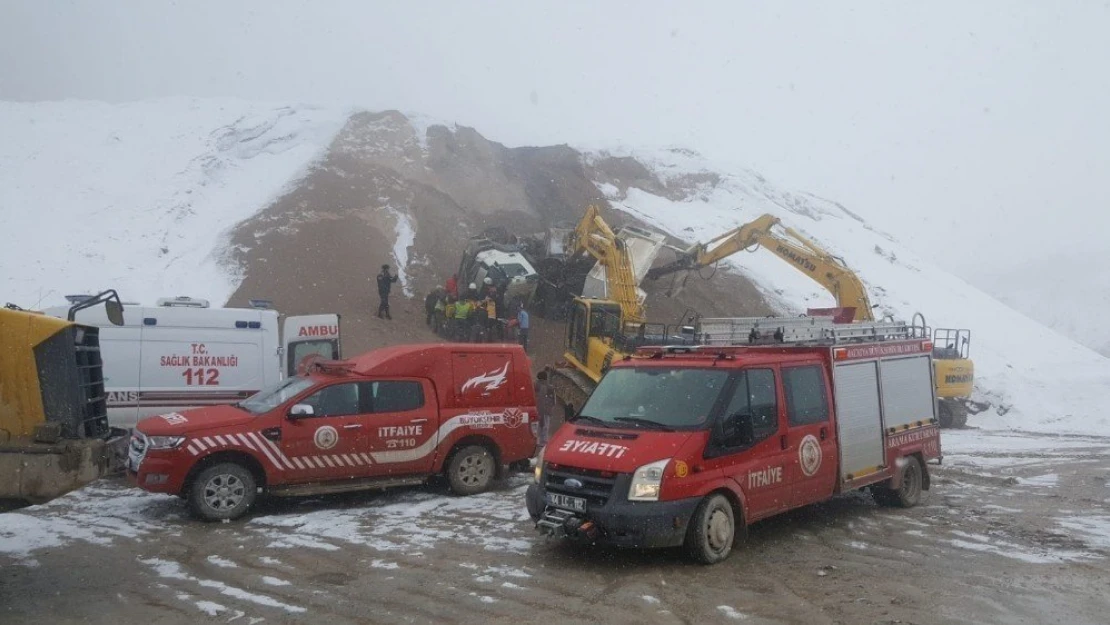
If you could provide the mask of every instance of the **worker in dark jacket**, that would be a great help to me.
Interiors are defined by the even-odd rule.
[[[434,316],[437,302],[439,298],[439,292],[440,288],[438,287],[430,291],[425,299],[426,325],[432,326]]]
[[[392,284],[398,281],[398,277],[390,274],[390,266],[387,264],[383,264],[381,273],[377,274],[377,285],[380,302],[379,308],[377,313],[379,318],[392,319],[389,308],[389,297]]]

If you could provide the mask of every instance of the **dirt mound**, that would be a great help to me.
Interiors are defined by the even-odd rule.
[[[228,305],[245,305],[249,298],[270,298],[285,315],[331,311],[341,313],[347,355],[396,343],[440,340],[424,326],[423,296],[457,270],[466,238],[494,225],[519,234],[537,234],[556,222],[577,220],[588,203],[600,204],[615,228],[630,218],[612,210],[592,180],[630,180],[639,185],[662,185],[645,167],[630,159],[611,159],[584,167],[582,154],[566,146],[507,148],[469,128],[433,126],[420,138],[403,114],[392,112],[354,114],[333,142],[324,158],[289,192],[234,231],[228,257],[246,276]],[[676,284],[671,278],[645,283],[651,320],[676,324],[693,310],[707,316],[765,314],[770,311],[757,289],[743,277],[721,270],[710,281],[691,276],[677,297],[665,296]],[[547,364],[562,356],[563,324],[535,319],[532,351],[536,364]],[[401,268],[403,277],[391,298],[393,321],[376,319],[377,299],[374,277],[384,262]]]

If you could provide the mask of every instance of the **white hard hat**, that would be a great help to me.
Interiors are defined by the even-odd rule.
[[[484,284],[488,285],[492,284],[492,279],[489,277],[485,277],[483,281],[485,283]]]
[[[470,283],[469,288],[473,290],[477,288],[477,287],[475,283]]]

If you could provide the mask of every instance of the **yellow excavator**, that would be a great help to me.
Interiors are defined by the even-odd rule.
[[[832,313],[840,321],[873,321],[873,309],[861,280],[844,262],[792,228],[784,226],[778,218],[765,213],[758,218],[721,235],[706,243],[696,244],[681,252],[674,262],[650,270],[647,275],[651,280],[682,271],[699,271],[743,250],[755,251],[760,247],[768,250],[823,286],[836,298],[838,309],[811,311],[820,314]],[[935,378],[938,400],[938,419],[943,427],[959,427],[966,424],[968,413],[967,403],[973,390],[974,366],[969,357],[970,330],[941,328],[931,332],[922,319],[920,329],[933,335]],[[774,231],[778,225],[786,236]]]
[[[577,297],[572,302],[567,322],[565,362],[548,368],[548,382],[569,417],[581,407],[613,360],[635,349],[634,343],[644,344],[650,338],[646,335],[645,308],[640,296],[632,258],[625,243],[603,219],[597,206],[590,204],[583,217],[567,236],[565,247],[568,257],[591,256],[605,269],[609,299]]]
[[[69,309],[68,319],[60,319],[9,305],[0,309],[0,512],[45,502],[81,487],[121,467],[128,439],[126,430],[109,427],[98,328],[74,323],[76,311],[105,303],[110,321],[116,325],[123,325],[123,308],[116,291],[110,290],[78,302]]]

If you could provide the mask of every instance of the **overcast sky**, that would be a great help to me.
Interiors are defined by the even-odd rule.
[[[750,166],[791,188],[809,190],[842,202],[924,249],[948,245],[966,252],[939,256],[942,263],[976,281],[1005,270],[1017,256],[1050,252],[1071,256],[1110,250],[1104,241],[1110,221],[1110,58],[1110,1],[1053,0],[949,2],[526,2],[128,1],[0,0],[0,100],[88,98],[116,101],[180,95],[352,104],[416,111],[474,127],[505,144],[683,144],[726,162]]]

